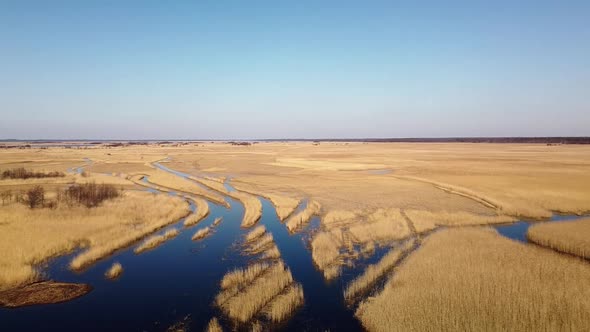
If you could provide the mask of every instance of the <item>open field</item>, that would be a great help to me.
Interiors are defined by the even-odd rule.
[[[575,221],[554,223],[547,223],[534,225],[528,229],[527,238],[531,241],[540,245],[548,247],[558,251],[578,256],[583,258],[590,259],[590,218]]]
[[[356,313],[369,331],[415,331],[434,330],[445,331],[468,330],[508,330],[529,331],[552,330],[584,330],[588,328],[587,313],[590,309],[590,290],[586,285],[590,283],[590,265],[577,259],[558,255],[548,251],[505,239],[492,230],[467,228],[442,230],[426,238],[422,246],[400,266],[381,293],[361,304]]]

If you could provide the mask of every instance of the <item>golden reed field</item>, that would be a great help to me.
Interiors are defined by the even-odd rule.
[[[361,265],[361,273],[343,283],[339,297],[362,326],[369,331],[446,331],[466,330],[579,331],[590,329],[590,261],[590,219],[562,222],[547,222],[554,214],[583,215],[590,213],[590,146],[574,145],[459,143],[260,142],[238,145],[221,142],[187,142],[182,143],[61,146],[48,144],[26,148],[0,148],[0,219],[0,305],[3,293],[44,279],[43,266],[58,256],[73,254],[67,268],[81,272],[121,249],[132,247],[137,255],[157,250],[189,227],[195,245],[215,235],[219,226],[235,221],[218,219],[206,226],[199,225],[209,214],[211,205],[230,207],[229,199],[240,203],[244,211],[239,224],[246,232],[235,245],[249,260],[248,265],[229,270],[219,281],[218,292],[211,304],[218,316],[211,319],[207,330],[220,331],[231,325],[256,330],[286,321],[305,304],[307,290],[285,262],[274,234],[258,223],[263,213],[261,197],[275,205],[277,217],[289,234],[309,233],[305,244],[317,272],[327,284],[343,280],[345,270]],[[520,220],[532,221],[526,244],[502,236],[492,227]],[[130,271],[116,261],[102,274],[113,280],[124,278]],[[378,251],[385,253],[372,264],[363,265],[359,262]],[[312,231],[306,231],[317,217],[320,223]],[[169,227],[186,216],[179,228]]]

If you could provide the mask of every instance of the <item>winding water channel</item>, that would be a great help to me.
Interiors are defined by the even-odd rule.
[[[225,273],[235,268],[247,266],[252,258],[241,253],[239,244],[245,231],[240,225],[244,210],[240,203],[226,196],[231,208],[209,203],[211,213],[199,224],[187,228],[182,225],[184,218],[156,233],[162,233],[171,228],[179,228],[180,234],[153,250],[137,255],[133,251],[137,244],[122,249],[81,272],[74,272],[68,269],[68,265],[75,253],[56,258],[42,268],[47,279],[60,281],[91,284],[94,289],[88,295],[65,303],[9,309],[0,308],[0,327],[5,331],[162,331],[178,322],[184,322],[189,331],[203,331],[211,318],[221,314],[212,304],[219,287],[219,282]],[[345,285],[365,270],[366,265],[375,263],[388,251],[387,247],[378,248],[371,257],[358,260],[354,266],[345,268],[341,277],[331,282],[325,281],[321,272],[314,267],[308,244],[309,235],[319,227],[319,218],[314,218],[302,232],[290,234],[278,218],[274,206],[267,199],[261,198],[263,210],[260,222],[273,236],[285,263],[291,270],[294,280],[303,286],[305,303],[289,321],[271,328],[290,331],[319,330],[348,331],[363,330],[358,321],[354,317],[354,309],[345,304],[342,292]],[[525,221],[496,227],[501,234],[520,241],[527,241],[525,236],[529,223]],[[198,228],[211,225],[217,217],[223,217],[223,221],[216,227],[212,235],[200,241],[192,241],[191,237]],[[104,273],[114,262],[120,262],[124,268],[123,276],[113,281],[105,279]],[[157,168],[188,179],[188,174],[172,170],[158,163],[153,163]],[[143,177],[143,182],[149,186],[149,177]],[[574,217],[562,217],[555,220],[570,220]],[[234,190],[227,181],[225,185],[228,190]],[[159,192],[152,188],[146,190]],[[193,212],[196,207],[191,203]]]

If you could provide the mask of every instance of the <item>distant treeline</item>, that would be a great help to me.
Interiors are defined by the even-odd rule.
[[[22,168],[15,168],[13,169],[5,170],[1,173],[0,178],[3,179],[20,179],[39,178],[62,177],[66,175],[62,172],[55,171],[44,173],[46,172],[36,172]]]
[[[151,145],[149,144],[164,145],[198,143],[209,141],[212,143],[226,143],[238,145],[248,145],[242,143],[269,142],[294,142],[298,141],[313,142],[377,142],[424,143],[450,143],[454,142],[461,143],[527,143],[550,144],[590,144],[590,137],[569,137],[566,136],[562,137],[454,137],[432,138],[320,138],[272,139],[254,139],[232,140],[204,140],[200,139],[190,140],[176,140],[160,141],[148,140],[128,141],[106,140],[101,141],[93,140],[46,140],[27,141],[13,140],[0,140],[0,142],[10,143],[12,145],[0,144],[0,148],[32,148],[31,143],[37,145],[62,143],[66,147],[73,146],[66,143],[73,143],[81,145],[79,146],[104,144],[105,147],[118,147],[138,145]]]
[[[374,138],[352,139],[285,139],[281,140],[277,139],[259,140],[268,142],[277,141],[294,141],[323,142],[380,142],[387,143],[391,142],[408,143],[514,143],[563,144],[590,144],[590,137],[451,137],[449,138]]]

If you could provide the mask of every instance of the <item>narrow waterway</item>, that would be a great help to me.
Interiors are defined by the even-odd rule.
[[[184,218],[158,231],[158,235],[173,227],[181,231],[179,235],[150,251],[137,255],[133,251],[138,243],[118,251],[81,272],[74,272],[68,269],[68,264],[78,252],[56,258],[41,268],[48,279],[60,281],[91,284],[94,289],[87,295],[69,302],[12,309],[0,308],[0,331],[164,331],[176,322],[183,321],[189,331],[203,331],[211,317],[219,316],[219,312],[212,304],[219,287],[219,282],[227,271],[247,266],[253,258],[241,253],[240,244],[246,231],[239,226],[244,213],[243,205],[226,196],[231,208],[209,203],[210,214],[198,224],[187,228],[183,227]],[[355,261],[354,266],[344,266],[341,277],[329,282],[324,279],[321,271],[315,268],[309,247],[309,236],[320,227],[320,219],[316,217],[298,233],[290,235],[285,225],[281,223],[271,202],[261,197],[263,210],[260,222],[272,235],[284,261],[291,271],[295,282],[303,286],[305,302],[287,322],[269,328],[290,331],[359,331],[363,329],[354,315],[354,308],[345,303],[343,293],[345,286],[365,270],[367,265],[376,263],[391,247],[378,247],[372,255]],[[513,224],[495,226],[499,233],[513,239],[526,242],[526,232],[531,222],[521,221]],[[191,237],[197,229],[211,225],[218,216],[224,218],[210,236],[200,241],[192,241]],[[105,279],[104,272],[115,262],[122,263],[124,270],[122,276],[114,281]],[[153,163],[159,169],[184,178],[191,175],[170,169],[158,163]],[[581,217],[575,216],[555,216],[551,221],[573,220]],[[227,180],[224,187],[231,191],[235,190]],[[295,211],[305,208],[307,202],[303,201]],[[144,177],[142,181],[149,187],[149,177]],[[146,188],[150,192],[158,193],[158,189]],[[191,211],[196,209],[191,202]]]

